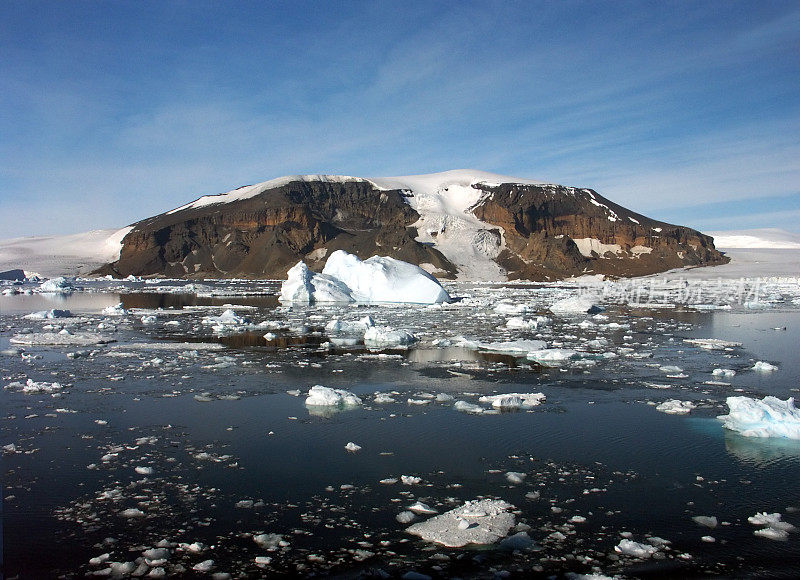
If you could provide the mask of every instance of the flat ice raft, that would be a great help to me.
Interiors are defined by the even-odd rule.
[[[406,303],[429,304],[451,302],[450,296],[433,276],[418,266],[389,257],[374,256],[362,261],[356,256],[338,249],[329,256],[322,273],[312,273],[302,261],[288,271],[288,278],[281,287],[280,301],[287,303],[316,303],[320,302],[339,303],[355,302],[362,303]]]
[[[772,396],[767,396],[762,400],[741,396],[728,397],[726,401],[730,411],[728,415],[722,415],[717,418],[723,421],[724,428],[737,432],[746,437],[770,437],[800,440],[800,411],[795,407],[794,398],[790,397],[785,401]]]
[[[408,527],[406,531],[425,540],[454,548],[470,545],[490,545],[507,536],[508,532],[515,524],[515,515],[509,511],[515,506],[501,500],[484,499],[466,502],[463,506]]]

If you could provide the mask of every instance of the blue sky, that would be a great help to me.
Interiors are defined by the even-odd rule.
[[[0,238],[120,226],[186,203],[196,197],[287,174],[330,173],[365,176],[410,174],[467,167],[593,188],[613,200],[650,216],[707,230],[773,226],[800,232],[800,5],[796,2],[683,1],[679,2],[381,2],[152,2],[7,0],[0,5]]]

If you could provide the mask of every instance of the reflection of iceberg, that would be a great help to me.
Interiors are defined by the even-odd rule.
[[[725,429],[725,448],[729,454],[742,463],[756,467],[765,467],[773,463],[785,461],[800,462],[800,442],[781,438],[757,438],[745,437]]]

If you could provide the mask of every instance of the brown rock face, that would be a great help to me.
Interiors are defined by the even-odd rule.
[[[420,217],[405,201],[400,190],[379,191],[366,181],[338,182],[312,181],[294,181],[282,186],[266,190],[251,198],[167,213],[139,222],[124,239],[120,259],[97,271],[124,277],[128,275],[208,278],[213,277],[238,277],[283,278],[289,268],[302,258],[318,270],[324,263],[324,257],[339,248],[364,258],[377,254],[386,255],[414,263],[430,263],[452,278],[457,270],[439,251],[415,241],[416,233],[410,226]]]
[[[416,242],[418,232],[411,226],[421,217],[407,202],[410,190],[380,190],[367,180],[300,179],[277,186],[266,184],[250,198],[176,210],[138,222],[124,239],[120,259],[96,272],[100,274],[202,278],[231,277],[284,278],[288,269],[300,260],[319,271],[330,253],[341,248],[364,259],[374,255],[389,256],[416,264],[431,264],[441,277],[455,278],[457,268],[431,244]],[[483,192],[471,212],[486,225],[481,243],[495,242],[499,253],[495,259],[507,272],[509,279],[550,280],[588,273],[622,276],[643,275],[680,267],[725,263],[727,259],[713,247],[713,239],[692,229],[659,222],[623,208],[591,190],[552,185],[527,185],[508,183],[493,186],[478,182],[471,186]]]
[[[507,271],[510,279],[548,280],[586,273],[626,276],[650,274],[674,268],[725,263],[729,260],[714,248],[713,239],[694,230],[653,220],[617,205],[591,190],[552,185],[524,185],[507,183],[494,187],[476,184],[484,193],[472,211],[481,220],[503,228],[506,247],[497,260]],[[592,245],[604,250],[599,244],[615,246],[602,254],[590,250]],[[580,241],[587,255],[582,254],[575,240]]]

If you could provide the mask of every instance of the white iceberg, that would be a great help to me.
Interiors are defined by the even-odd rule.
[[[479,343],[479,349],[485,351],[524,356],[533,351],[539,351],[547,348],[546,342],[539,340],[515,340],[511,341],[486,343]]]
[[[307,406],[316,407],[336,407],[340,408],[355,407],[362,405],[362,400],[350,391],[338,389],[334,389],[320,385],[315,385],[309,391],[305,403]]]
[[[35,320],[39,319],[48,319],[65,318],[69,318],[73,316],[69,310],[51,309],[52,310],[34,312],[23,316],[23,318]]]
[[[39,288],[39,292],[44,293],[51,293],[68,294],[73,292],[74,288],[72,280],[62,277],[57,277],[48,280],[41,284]]]
[[[737,432],[746,437],[775,437],[793,439],[800,439],[800,412],[795,408],[794,398],[790,397],[785,401],[773,396],[767,396],[762,400],[741,396],[727,397],[726,402],[730,410],[728,415],[718,416],[725,428]]]
[[[502,500],[485,499],[466,502],[463,506],[408,527],[406,531],[427,541],[454,548],[470,545],[490,545],[507,536],[508,532],[515,524],[515,515],[508,510],[514,509],[512,505]]]
[[[621,554],[643,559],[650,558],[658,552],[658,547],[646,544],[639,543],[629,539],[624,539],[615,547],[615,551]]]
[[[758,372],[773,372],[778,370],[777,366],[765,361],[757,361],[751,369]]]
[[[281,287],[280,301],[287,303],[316,303],[320,302],[339,303],[357,302],[362,303],[406,303],[431,304],[451,301],[450,296],[433,276],[418,266],[389,257],[374,256],[363,261],[356,256],[338,249],[330,255],[321,274],[311,272],[303,262],[298,262],[288,273],[288,278]]]
[[[223,327],[228,326],[244,326],[250,324],[250,319],[237,315],[234,310],[228,309],[218,316],[207,316],[202,319],[201,323],[204,325],[211,325]]]
[[[100,313],[106,316],[120,316],[127,315],[128,311],[124,307],[121,302],[114,306],[109,306],[103,309]]]

